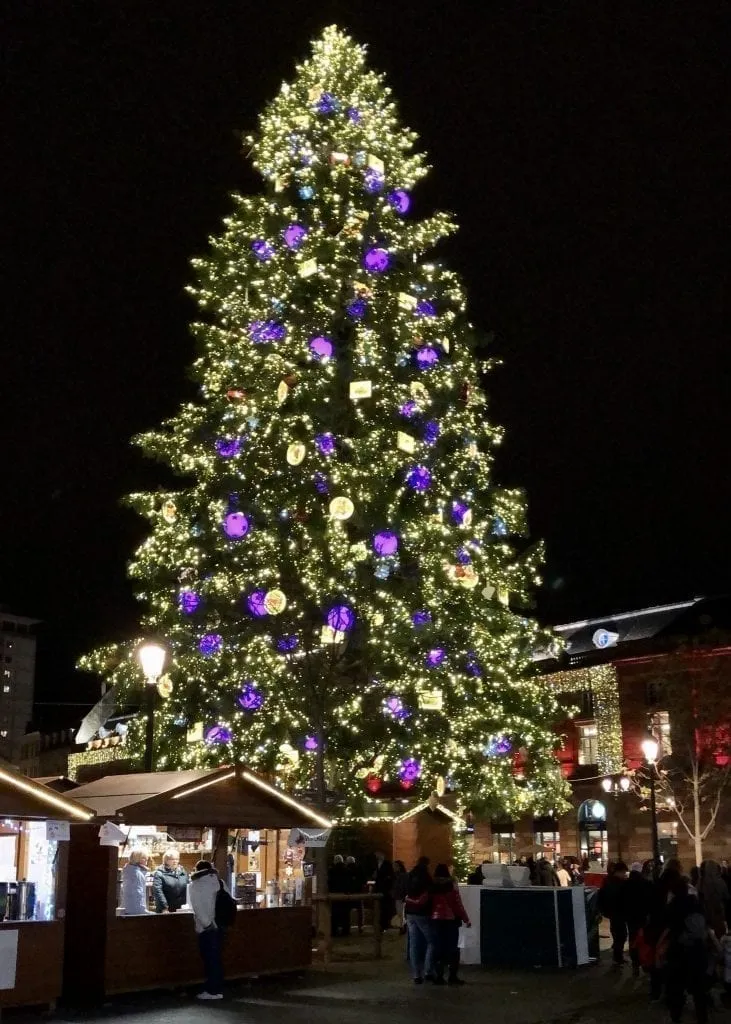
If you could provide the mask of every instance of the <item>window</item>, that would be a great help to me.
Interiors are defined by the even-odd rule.
[[[3,729],[1,730],[0,731],[0,738],[6,738],[8,735],[8,731],[7,729]]]
[[[596,722],[589,722],[578,725],[578,763],[581,765],[594,765],[598,763],[598,731]]]
[[[4,684],[2,690],[3,693],[6,694],[10,693],[11,688],[9,684]]]
[[[659,749],[658,758],[668,757],[672,753],[671,730],[668,711],[656,711],[652,717],[652,731],[659,744]]]

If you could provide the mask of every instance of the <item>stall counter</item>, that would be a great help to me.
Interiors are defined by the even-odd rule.
[[[202,966],[192,913],[179,912],[174,914],[116,917],[109,922],[104,967],[106,994],[116,994],[147,989],[184,986],[204,981]],[[227,930],[224,942],[224,970],[227,980],[269,973],[294,971],[309,966],[312,958],[312,911],[310,906],[261,909],[239,909],[234,927]]]
[[[16,932],[17,936],[17,958],[15,962],[14,983],[12,987],[4,987],[0,982],[0,1008],[33,1005],[53,1005],[61,992],[64,942],[64,921],[51,921],[45,922],[29,921],[25,922],[0,922],[0,953],[4,949],[3,937]],[[3,968],[7,969],[10,965],[4,956]],[[5,972],[0,968],[0,979]]]

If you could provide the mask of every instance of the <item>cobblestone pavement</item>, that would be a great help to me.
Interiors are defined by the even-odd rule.
[[[646,982],[632,978],[629,967],[617,970],[605,961],[575,970],[493,970],[474,967],[463,968],[464,988],[413,986],[403,960],[403,943],[393,934],[386,937],[383,961],[366,960],[358,939],[342,943],[336,953],[337,962],[327,966],[319,965],[299,977],[264,979],[230,986],[222,1003],[197,1004],[193,993],[151,993],[119,998],[94,1013],[57,1012],[55,1019],[61,1024],[207,1024],[265,1024],[390,1024],[441,1024],[447,1020],[456,1024],[665,1024],[668,1016],[661,1006],[648,1004]],[[713,1016],[716,1024],[731,1024],[731,1013],[723,1009]],[[689,1009],[685,1019],[694,1020]]]

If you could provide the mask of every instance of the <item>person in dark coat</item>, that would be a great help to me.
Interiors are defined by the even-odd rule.
[[[673,888],[667,912],[668,932],[666,975],[667,1006],[673,1022],[681,1022],[686,992],[692,994],[698,1024],[706,1024],[708,1017],[707,973],[711,935],[697,896],[690,892],[687,880],[683,878]]]
[[[429,858],[421,857],[414,868],[409,873],[405,909],[408,939],[408,957],[414,982],[419,985],[423,983],[425,976],[432,973],[435,960],[434,933],[431,920],[431,895],[432,879],[429,870]]]
[[[406,930],[404,912],[404,906],[406,897],[408,890],[409,876],[404,864],[401,860],[394,861],[394,876],[392,893],[395,905],[400,934],[405,934]]]
[[[333,857],[333,863],[328,872],[328,891],[334,895],[344,894],[347,890],[347,875],[343,856],[338,854]],[[333,936],[349,935],[349,911],[347,902],[339,900],[331,903],[331,931]]]
[[[632,864],[626,883],[620,891],[624,906],[624,918],[626,922],[633,976],[638,978],[640,974],[639,952],[636,947],[636,940],[640,929],[644,929],[650,910],[653,894],[652,883],[643,876],[643,866],[639,861]]]
[[[365,872],[357,862],[355,857],[351,855],[345,859],[346,885],[346,892],[355,896],[360,896],[363,892],[365,885]],[[356,910],[356,918],[359,935],[363,931],[363,899],[354,899],[352,903],[348,903],[348,922],[350,923],[352,911]]]
[[[659,879],[653,884],[649,912],[644,930],[645,938],[649,944],[657,949],[659,941],[668,927],[668,910],[674,888],[682,881],[682,875],[679,869],[669,865],[665,869]],[[649,970],[650,980],[650,998],[651,1002],[657,1002],[661,999],[665,977],[665,968],[656,962]]]
[[[625,962],[624,957],[624,948],[627,938],[626,902],[624,894],[624,887],[628,880],[628,872],[627,865],[622,862],[618,862],[612,865],[612,873],[608,875],[598,895],[598,905],[600,913],[609,919],[612,941],[613,961],[615,965],[621,965]]]
[[[387,860],[383,852],[376,851],[376,867],[373,876],[373,892],[381,895],[380,906],[380,920],[382,932],[388,930],[391,926],[391,922],[394,915],[393,884],[394,873],[391,861]]]
[[[172,913],[180,909],[186,902],[189,878],[187,872],[180,867],[178,850],[169,848],[164,855],[162,866],[157,869],[153,876],[153,891],[156,913]]]

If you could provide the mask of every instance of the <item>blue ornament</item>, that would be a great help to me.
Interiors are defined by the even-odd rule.
[[[469,513],[469,506],[460,501],[453,501],[451,508],[451,518],[456,525],[463,525]]]
[[[328,92],[323,92],[315,105],[317,112],[321,114],[328,115],[337,112],[340,108],[340,104],[334,95]]]
[[[436,443],[440,435],[440,424],[436,421],[429,421],[424,425],[423,436],[423,440],[427,445],[432,446]]]
[[[375,247],[366,251],[363,260],[363,265],[367,271],[374,274],[383,273],[388,270],[391,263],[391,257],[387,250],[379,247]]]
[[[327,477],[324,473],[317,471],[313,477],[315,488],[319,493],[324,495],[329,493],[329,485]]]
[[[261,239],[257,239],[251,243],[251,248],[257,259],[263,262],[269,261],[275,254],[275,249],[268,241]]]
[[[390,530],[378,532],[374,537],[373,544],[375,553],[381,557],[387,557],[395,555],[398,551],[399,541],[398,535],[394,532]]]
[[[468,652],[466,663],[466,670],[468,674],[474,677],[478,677],[482,675],[482,671],[478,661],[474,652]]]
[[[223,744],[230,743],[232,738],[231,730],[219,724],[211,727],[206,730],[204,737],[205,742],[209,744]]]
[[[303,226],[296,223],[292,223],[284,230],[283,235],[284,242],[290,249],[297,250],[302,244],[307,234],[307,229]]]
[[[262,344],[272,342],[277,342],[283,340],[286,335],[286,327],[278,322],[268,320],[266,321],[254,321],[249,326],[249,332],[252,342],[256,344]]]
[[[299,641],[297,635],[289,635],[279,638],[276,642],[276,646],[277,650],[283,653],[289,652],[294,650],[298,647]]]
[[[221,635],[217,634],[205,634],[200,640],[198,645],[199,650],[204,657],[210,657],[221,652],[223,645],[223,639]]]
[[[431,346],[425,346],[416,350],[415,357],[415,362],[420,370],[428,370],[437,364],[439,360],[439,351]]]
[[[365,315],[367,311],[367,302],[362,299],[357,299],[346,306],[346,311],[349,316],[354,319],[362,319]]]
[[[193,591],[189,590],[180,591],[179,598],[179,603],[181,611],[186,615],[194,614],[201,605],[201,599],[199,595]]]
[[[309,185],[304,185],[299,188],[299,195],[301,199],[305,200],[309,200],[313,198],[314,194],[314,188]]]
[[[241,448],[242,442],[240,438],[218,438],[215,443],[215,448],[218,455],[223,458],[232,458],[239,454]]]
[[[329,456],[335,454],[336,448],[336,442],[333,434],[328,432],[328,433],[319,434],[315,436],[315,444],[322,455]]]
[[[501,537],[506,537],[508,534],[508,528],[503,518],[499,516],[495,516],[492,523],[491,532],[494,536]]]
[[[410,469],[406,475],[406,482],[409,487],[417,492],[425,492],[430,487],[432,480],[432,475],[429,469],[426,467],[418,465]]]
[[[411,716],[411,712],[403,703],[402,699],[395,695],[383,701],[383,707],[384,713],[390,715],[396,720],[402,722]]]
[[[387,198],[390,205],[398,214],[405,215],[408,211],[411,205],[411,201],[410,197],[406,191],[399,189],[389,193]]]
[[[411,616],[413,625],[418,628],[422,626],[430,624],[432,621],[432,616],[430,612],[426,610],[417,610]]]
[[[435,668],[441,666],[446,659],[447,655],[445,649],[441,647],[437,647],[428,651],[424,661],[427,668]]]
[[[259,710],[262,706],[264,702],[264,697],[252,682],[246,682],[237,698],[237,704],[245,711],[253,712]]]
[[[359,110],[354,107],[350,107],[347,111],[347,117],[352,123],[359,124],[362,118]]]
[[[457,552],[456,557],[458,563],[462,565],[466,565],[471,563],[471,557],[468,551],[464,548],[460,548]]]
[[[413,400],[409,400],[401,406],[399,410],[400,414],[406,418],[411,418],[418,414],[419,410],[417,402]]]
[[[328,625],[336,632],[347,632],[351,630],[355,623],[355,614],[349,606],[345,605],[337,605],[330,608],[327,613],[326,620]]]
[[[372,168],[367,168],[364,174],[364,187],[365,191],[371,194],[375,194],[383,190],[385,181],[383,173]]]
[[[436,316],[436,307],[430,300],[422,300],[418,302],[415,311],[416,315],[426,317],[432,317]]]
[[[249,611],[254,617],[262,617],[267,614],[265,604],[266,590],[255,590],[246,597],[246,604]]]

